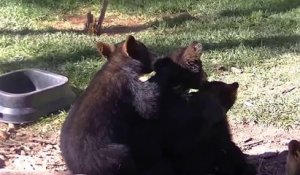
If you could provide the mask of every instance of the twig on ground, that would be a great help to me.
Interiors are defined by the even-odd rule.
[[[54,145],[57,143],[54,141],[48,140],[36,138],[31,138],[30,141],[32,142],[36,142],[48,144]]]
[[[263,143],[265,141],[261,140],[259,141],[253,142],[245,144],[242,145],[242,147],[246,150],[247,150],[255,146],[257,146]]]
[[[284,94],[285,94],[294,90],[295,88],[296,90],[296,86],[292,86],[294,87],[291,87],[287,89],[286,89],[281,93]]]

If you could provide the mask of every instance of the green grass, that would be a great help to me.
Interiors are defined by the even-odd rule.
[[[223,72],[215,73],[209,78],[214,79],[222,80],[226,82],[232,82],[237,81],[240,85],[237,101],[235,105],[228,114],[232,119],[238,122],[252,122],[267,125],[274,125],[278,127],[291,128],[299,127],[300,125],[299,115],[297,115],[300,110],[300,102],[299,98],[300,90],[299,86],[300,82],[300,78],[297,76],[300,72],[300,56],[295,54],[285,54],[269,60],[258,66],[243,67],[243,74],[238,74],[231,72]]]
[[[191,0],[168,0],[164,1],[152,0],[113,0],[109,5],[108,12],[112,14],[116,13],[121,17],[126,15],[131,16],[141,16],[152,24],[146,29],[133,35],[161,54],[174,48],[185,45],[194,40],[201,41],[204,45],[206,52],[202,59],[204,63],[204,67],[212,79],[229,82],[236,81],[241,84],[237,103],[230,113],[232,119],[242,122],[253,122],[281,127],[300,127],[299,108],[300,104],[300,80],[299,76],[300,52],[300,2],[296,0]],[[89,9],[96,13],[101,3],[97,0],[84,1],[72,0],[0,0],[0,74],[22,68],[38,68],[48,70],[68,76],[72,85],[78,93],[85,89],[91,77],[101,66],[105,60],[99,57],[95,49],[95,41],[101,40],[113,43],[124,39],[127,34],[113,35],[90,36],[67,29],[57,30],[45,23],[54,24],[59,21],[63,21],[65,15],[84,14]],[[41,119],[37,124],[44,126],[53,124],[65,116],[67,112],[63,111],[46,119]],[[221,74],[215,68],[221,65],[229,70],[232,66],[244,70],[243,74],[235,74],[229,71]],[[164,16],[181,12],[188,12],[194,17],[184,18],[160,18]],[[282,94],[283,89],[295,85],[294,91]]]

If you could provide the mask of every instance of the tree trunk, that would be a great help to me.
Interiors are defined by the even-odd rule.
[[[97,28],[97,35],[100,35],[101,34],[102,26],[105,16],[106,10],[108,5],[108,1],[110,0],[103,0],[102,7],[100,11],[100,15],[98,19]]]

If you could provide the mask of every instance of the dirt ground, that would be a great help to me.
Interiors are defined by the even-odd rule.
[[[248,155],[248,161],[256,165],[258,173],[258,175],[285,175],[285,167],[287,152],[287,146],[290,140],[300,140],[300,130],[289,130],[289,131],[282,129],[271,127],[265,127],[254,125],[237,124],[231,123],[231,127],[233,139],[237,145],[241,148],[244,153]]]
[[[63,174],[68,174],[66,167],[60,153],[58,142],[59,140],[59,133],[53,133],[43,137],[35,135],[34,131],[29,131],[25,126],[20,128],[11,130],[9,137],[5,139],[2,132],[0,146],[0,174],[8,174],[8,172],[32,172],[29,174],[42,174],[59,172]],[[299,130],[292,130],[288,131],[281,129],[270,127],[263,127],[255,125],[236,124],[231,122],[231,127],[233,139],[248,157],[248,160],[252,163],[256,165],[259,175],[284,175],[287,150],[287,144],[292,139],[296,139],[300,140]],[[7,130],[7,124],[0,124],[0,130]]]

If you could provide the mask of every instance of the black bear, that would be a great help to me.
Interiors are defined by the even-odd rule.
[[[113,175],[129,175],[138,174],[136,168],[130,145],[134,145],[136,139],[131,138],[135,131],[134,126],[145,120],[158,116],[157,109],[159,109],[160,93],[161,82],[165,82],[163,74],[152,81],[142,82],[138,80],[139,76],[152,71],[151,65],[152,65],[153,56],[144,44],[136,40],[133,36],[129,36],[126,40],[115,45],[111,45],[99,42],[97,44],[98,49],[108,60],[98,72],[94,76],[84,93],[73,105],[62,127],[61,133],[60,144],[62,155],[70,171],[75,174],[80,173],[88,174]]]
[[[154,68],[156,72],[155,78],[162,75],[160,69],[167,66],[170,71],[170,75],[167,83],[169,91],[163,94],[160,117],[159,117],[161,133],[162,151],[168,161],[168,167],[171,162],[174,170],[177,174],[193,175],[204,174],[229,175],[254,175],[256,171],[252,166],[247,164],[244,156],[242,152],[231,139],[231,136],[227,120],[226,113],[235,103],[238,87],[238,83],[228,84],[221,82],[207,82],[206,74],[203,70],[200,58],[202,54],[202,44],[193,41],[190,45],[177,49],[155,63]],[[198,88],[199,92],[187,94],[186,90],[190,88]]]
[[[291,140],[288,145],[288,152],[286,166],[286,175],[299,175],[300,173],[300,142],[296,140]]]
[[[149,144],[149,138],[155,138],[160,138],[162,150],[158,157],[163,157],[165,161],[157,161],[159,171],[164,165],[169,168],[171,163],[174,174],[195,175],[202,174],[229,175],[254,175],[256,172],[255,168],[246,163],[245,157],[240,149],[232,142],[229,128],[226,116],[226,112],[232,107],[235,102],[238,88],[238,83],[227,84],[222,82],[206,82],[206,74],[203,70],[201,60],[199,59],[202,53],[202,44],[194,42],[186,47],[175,50],[163,58],[158,60],[154,65],[156,74],[153,78],[161,76],[161,68],[167,67],[170,72],[167,84],[167,92],[162,93],[163,98],[161,103],[159,121],[154,124],[148,122],[139,128],[141,138],[148,139],[144,143]],[[198,92],[189,94],[186,98],[182,98],[182,93],[185,93],[188,88],[199,88]],[[158,125],[161,132],[159,136],[152,135]],[[139,146],[141,155],[147,151],[148,147]],[[154,156],[158,149],[156,147],[155,151],[150,151]],[[148,137],[149,134],[144,133],[150,133],[151,137]],[[175,91],[171,90],[175,87]]]
[[[167,67],[170,72],[167,83],[169,91],[163,94],[159,124],[161,134],[161,138],[162,153],[168,161],[161,161],[157,167],[164,166],[163,162],[167,162],[166,167],[172,166],[174,174],[195,175],[204,174],[227,175],[252,175],[256,174],[256,170],[251,165],[247,164],[243,153],[232,141],[229,127],[226,115],[227,111],[232,107],[235,102],[238,88],[238,83],[228,84],[216,81],[207,83],[206,74],[203,70],[200,58],[202,54],[202,44],[193,41],[190,45],[176,50],[172,52],[162,59],[159,59],[154,66],[156,74],[153,78],[161,76],[165,72],[161,73],[161,68]],[[199,88],[198,92],[189,94],[184,99],[182,94],[186,94],[186,90],[190,88]],[[152,131],[157,129],[151,128],[151,124],[147,123],[150,125],[148,130]],[[175,87],[180,87],[174,90],[171,89]]]
[[[168,87],[176,87],[178,93],[181,93],[188,89],[193,88],[199,88],[203,82],[207,80],[207,75],[203,69],[202,64],[201,57],[203,53],[203,48],[201,43],[194,41],[188,45],[184,47],[179,48],[172,51],[164,57],[156,62],[154,68],[158,73],[160,68],[165,66],[169,67],[171,73],[168,78]],[[173,61],[171,62],[167,60]]]
[[[253,175],[257,172],[251,165],[247,164],[244,156],[241,150],[232,141],[229,127],[226,115],[227,111],[232,107],[235,102],[238,88],[238,83],[228,84],[221,82],[207,82],[206,74],[203,70],[201,61],[199,58],[202,54],[202,44],[193,42],[186,47],[180,48],[172,52],[162,59],[158,60],[154,66],[157,73],[155,76],[160,76],[160,68],[168,66],[171,71],[171,75],[168,80],[169,89],[179,86],[179,90],[174,91],[170,90],[164,94],[163,100],[161,108],[162,110],[159,118],[161,131],[163,136],[162,141],[163,151],[176,169],[177,174],[194,175],[204,174],[227,175]],[[199,92],[186,94],[186,90],[190,88],[199,88]]]
[[[199,88],[202,81],[206,80],[206,75],[202,68],[202,64],[200,58],[202,54],[202,44],[195,42],[193,42],[187,46],[176,49],[166,56],[157,60],[154,64],[154,68],[157,74],[148,80],[150,82],[158,82],[161,76],[166,77],[165,80],[164,88],[162,87],[162,83],[160,83],[161,94],[161,100],[164,101],[164,98],[173,98],[173,96],[177,96],[189,88]],[[161,175],[173,175],[177,174],[176,169],[164,154],[162,145],[161,130],[161,120],[144,120],[140,118],[139,124],[132,126],[131,129],[133,137],[130,146],[132,150],[134,159],[139,171],[146,174]],[[164,105],[161,105],[158,109],[158,111],[164,111]],[[173,88],[179,86],[180,91],[176,88],[173,95]]]
[[[203,82],[198,92],[194,92],[186,100],[174,95],[165,101],[164,102],[166,111],[160,116],[163,124],[161,124],[164,136],[164,149],[170,160],[175,166],[180,174],[191,175],[207,174],[224,175],[253,175],[256,173],[254,168],[247,164],[244,156],[241,150],[232,141],[229,126],[227,120],[226,113],[235,101],[238,87],[238,83],[228,84],[216,81],[214,82]]]
[[[191,101],[193,101],[193,99],[197,101],[200,97],[198,96],[203,96],[203,94],[213,97],[209,99],[215,100],[218,102],[223,109],[225,113],[227,113],[229,109],[233,106],[236,100],[237,96],[237,92],[239,85],[237,82],[231,83],[233,84],[229,84],[219,81],[210,81],[212,82],[204,81],[198,92],[193,92],[188,95],[192,98],[188,99]],[[197,102],[192,102],[195,103],[197,106]]]

